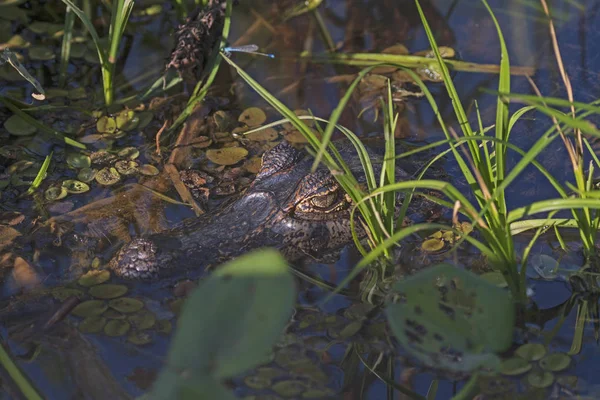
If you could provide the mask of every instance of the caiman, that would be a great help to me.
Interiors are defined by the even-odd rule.
[[[284,141],[263,155],[262,166],[255,179],[248,189],[217,212],[189,219],[166,231],[134,239],[119,250],[109,263],[109,267],[116,275],[126,278],[153,278],[173,270],[203,268],[260,247],[273,247],[279,249],[289,261],[294,261],[306,256],[316,258],[350,243],[352,239],[350,224],[351,201],[326,167],[321,165],[314,173],[310,172],[314,159]],[[364,173],[353,146],[345,141],[337,144],[338,150],[359,182],[364,182]],[[399,168],[397,174],[400,179],[406,179],[409,175]]]

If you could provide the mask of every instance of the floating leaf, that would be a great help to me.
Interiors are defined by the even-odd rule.
[[[123,110],[117,114],[115,119],[117,128],[125,131],[129,131],[135,129],[139,123],[139,119],[136,115],[134,111],[130,110]]]
[[[252,389],[259,390],[263,390],[269,388],[272,384],[272,380],[261,376],[253,375],[255,376],[248,376],[244,378],[244,381],[245,385]]]
[[[117,153],[119,157],[128,159],[133,160],[138,158],[140,153],[138,149],[135,147],[127,147],[122,149]]]
[[[127,286],[123,285],[113,284],[102,284],[91,287],[89,294],[94,297],[102,299],[111,299],[119,297],[124,295],[128,291]]]
[[[143,330],[151,328],[156,324],[156,318],[154,314],[147,310],[143,310],[131,316],[128,318],[131,324],[138,330]]]
[[[508,284],[504,276],[501,272],[497,271],[491,271],[480,275],[481,278],[494,285],[503,288],[508,286]]]
[[[64,187],[68,193],[74,194],[78,194],[86,192],[90,190],[90,186],[85,183],[77,180],[67,180],[62,183],[62,187]]]
[[[540,359],[545,356],[546,352],[546,347],[539,343],[528,343],[519,347],[515,352],[516,355],[526,360],[531,361],[536,361]]]
[[[559,264],[557,260],[550,256],[545,254],[538,254],[531,257],[530,261],[531,265],[541,278],[547,280],[553,280],[557,277],[558,273]]]
[[[89,156],[84,154],[73,152],[72,152],[68,154],[66,158],[67,164],[74,168],[89,168],[91,165],[91,160]]]
[[[275,250],[261,249],[242,256],[218,268],[193,292],[184,305],[167,363],[171,368],[163,369],[151,397],[158,399],[178,398],[182,386],[208,376],[219,380],[238,375],[264,361],[289,319],[295,299],[295,285],[284,258]],[[185,378],[177,372],[182,370],[189,372]]]
[[[435,252],[440,250],[443,249],[444,245],[444,241],[439,239],[428,239],[422,243],[421,248],[423,251],[430,252]]]
[[[539,364],[542,369],[548,371],[556,372],[561,371],[569,367],[571,361],[571,357],[564,353],[553,353],[546,356],[540,360]]]
[[[47,189],[46,190],[44,194],[45,198],[49,201],[53,201],[62,199],[67,196],[68,193],[66,188],[62,186],[52,186]]]
[[[264,128],[266,129],[262,129],[259,131],[253,132],[246,135],[245,136],[247,139],[255,141],[272,141],[277,139],[279,135],[277,131],[275,129],[271,128]]]
[[[98,316],[108,309],[108,305],[104,301],[100,300],[88,300],[77,305],[70,313],[74,315],[80,317]]]
[[[148,333],[142,332],[133,332],[128,336],[127,340],[131,343],[135,345],[143,345],[148,344],[152,342],[152,338],[151,337]]]
[[[149,164],[144,164],[139,168],[139,172],[143,175],[150,176],[155,176],[159,174],[159,170],[154,166]]]
[[[107,116],[103,116],[97,121],[96,128],[97,126],[97,131],[101,133],[107,133],[111,134],[115,132],[117,129],[117,125],[115,119]]]
[[[55,53],[51,47],[45,46],[34,45],[29,48],[29,56],[31,60],[42,61],[47,61],[55,59]]]
[[[4,127],[11,135],[18,136],[26,136],[33,135],[38,129],[24,120],[18,115],[13,115],[7,119],[4,123]]]
[[[250,107],[243,111],[239,117],[237,121],[244,123],[249,127],[253,127],[258,126],[262,124],[266,121],[267,117],[263,110],[257,107]]]
[[[132,313],[136,312],[140,310],[144,307],[144,303],[138,299],[123,297],[121,298],[117,298],[109,301],[108,306],[122,313]]]
[[[201,149],[204,148],[209,147],[213,142],[209,137],[205,136],[199,136],[199,137],[192,139],[189,143],[192,147]]]
[[[91,270],[79,278],[78,284],[85,287],[89,287],[97,285],[106,282],[110,277],[110,271],[106,270]]]
[[[306,389],[306,385],[303,381],[295,380],[289,380],[285,381],[281,381],[274,384],[271,388],[274,392],[284,397],[295,397],[299,395]]]
[[[209,160],[217,164],[222,165],[232,165],[237,163],[243,159],[248,155],[248,151],[246,149],[239,147],[226,147],[228,148],[217,149],[219,150],[212,149],[207,151],[206,155]]]
[[[499,364],[499,359],[494,353],[506,350],[512,342],[515,313],[513,302],[505,291],[491,284],[471,273],[457,268],[449,264],[439,264],[407,278],[395,284],[394,289],[393,303],[388,306],[386,311],[390,325],[395,335],[404,348],[412,355],[427,365],[458,372],[470,372],[482,367],[495,369]]]
[[[159,320],[156,322],[156,326],[155,330],[159,333],[167,335],[171,333],[172,329],[172,325],[170,321],[168,320]]]
[[[514,375],[520,375],[530,370],[531,370],[532,366],[530,362],[519,357],[514,357],[506,360],[503,360],[500,368],[500,372],[505,375],[513,376]]]
[[[122,175],[126,175],[124,176],[131,175],[137,173],[139,168],[139,164],[137,162],[130,160],[120,160],[115,163],[115,169]]]
[[[120,181],[120,175],[117,170],[113,167],[110,168],[106,167],[96,173],[95,179],[98,183],[102,185],[109,186],[115,184]]]
[[[143,111],[138,114],[139,119],[138,128],[138,129],[142,129],[146,127],[151,122],[154,117],[153,113],[149,111]]]
[[[221,110],[214,112],[213,119],[214,121],[220,131],[226,131],[232,125],[233,121],[232,117],[231,116],[228,112]]]
[[[115,337],[124,335],[129,331],[131,327],[130,323],[126,320],[113,319],[108,322],[104,327],[104,333],[108,336]]]
[[[101,316],[92,316],[84,318],[79,324],[78,329],[83,333],[96,333],[100,332],[104,328],[107,323],[107,319]]]
[[[81,181],[87,183],[93,181],[97,173],[97,170],[92,168],[82,168],[78,173],[77,178]]]
[[[546,388],[550,386],[554,381],[554,376],[551,372],[539,370],[533,370],[527,375],[526,380],[528,384],[535,388]]]

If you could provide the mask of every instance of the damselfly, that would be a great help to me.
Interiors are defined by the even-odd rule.
[[[238,46],[224,47],[222,50],[225,56],[230,57],[232,52],[242,52],[251,54],[255,54],[265,56],[271,58],[275,58],[274,54],[264,53],[258,52],[259,47],[253,43],[248,45]]]

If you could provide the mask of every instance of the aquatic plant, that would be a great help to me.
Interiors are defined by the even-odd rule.
[[[101,66],[104,98],[107,106],[112,104],[114,100],[114,90],[115,68],[122,37],[127,23],[134,5],[134,0],[117,0],[112,2],[111,15],[111,22],[109,28],[109,32],[107,38],[101,38],[95,28],[89,16],[70,0],[62,0],[67,7],[67,17],[65,23],[66,33],[61,52],[61,62],[64,69],[68,60],[70,43],[68,41],[71,35],[73,24],[69,13],[72,12],[79,18],[90,34],[92,38],[97,51]]]

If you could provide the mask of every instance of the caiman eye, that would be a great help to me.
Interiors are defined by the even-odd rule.
[[[347,210],[350,204],[349,200],[342,190],[338,188],[327,193],[315,195],[302,201],[295,206],[294,215],[298,218],[312,220],[324,220],[337,217],[336,216],[340,212]]]
[[[317,208],[326,209],[332,206],[336,200],[338,196],[337,192],[334,192],[329,194],[312,197],[310,200],[310,202],[313,206]]]

